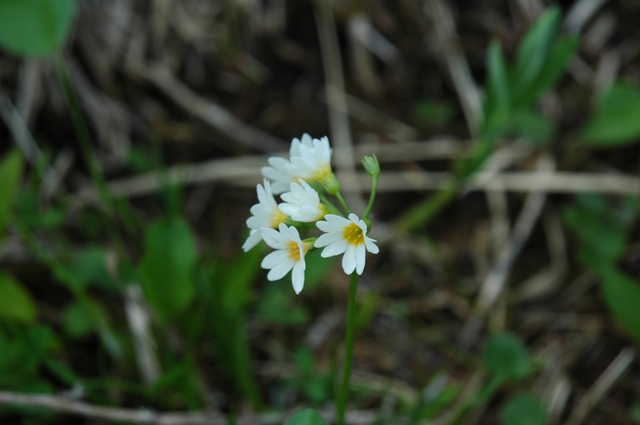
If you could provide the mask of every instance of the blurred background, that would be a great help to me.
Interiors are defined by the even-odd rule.
[[[337,261],[309,253],[305,289],[296,297],[289,277],[270,283],[260,265],[267,246],[242,253],[250,207],[257,202],[255,187],[269,155],[287,156],[291,138],[328,136],[333,149],[333,165],[351,209],[363,212],[371,183],[359,162],[363,155],[377,154],[382,169],[371,234],[379,243],[381,254],[369,256],[360,282],[353,376],[348,424],[640,424],[640,382],[635,348],[640,338],[640,252],[638,242],[640,131],[640,3],[633,1],[580,0],[555,3],[539,0],[444,1],[329,0],[59,0],[4,0],[0,14],[0,422],[9,424],[190,423],[281,424],[299,406],[315,407],[331,421],[341,367],[348,280]]]

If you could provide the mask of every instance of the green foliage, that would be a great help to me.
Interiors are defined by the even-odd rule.
[[[486,144],[503,137],[522,137],[537,144],[546,143],[554,136],[555,129],[549,121],[534,109],[536,100],[554,85],[562,75],[570,59],[577,49],[579,41],[575,36],[564,37],[558,36],[560,20],[560,9],[554,6],[549,8],[536,22],[528,32],[521,43],[517,52],[514,65],[510,67],[506,62],[499,42],[494,41],[490,44],[487,57],[487,91],[484,108],[485,120],[482,131],[482,139]]]
[[[618,262],[626,247],[629,231],[638,213],[638,202],[634,199],[630,199],[617,208],[612,208],[601,195],[585,195],[578,198],[576,204],[565,208],[563,217],[568,226],[575,232],[580,241],[578,256],[582,264],[587,268],[595,272],[600,278],[605,301],[612,314],[635,340],[640,342],[640,312],[637,307],[640,303],[640,283],[618,269]]]
[[[179,217],[173,217],[164,219],[158,219],[151,223],[146,230],[145,241],[145,252],[139,268],[140,281],[147,300],[161,320],[167,321],[186,308],[192,300],[194,293],[192,274],[197,258],[197,250],[194,237],[188,225],[184,219]]]
[[[449,105],[428,100],[424,100],[419,102],[416,108],[416,115],[423,123],[444,124],[449,123],[453,115],[453,108]]]
[[[35,326],[34,327],[14,329],[10,332],[0,332],[0,372],[0,387],[6,390],[33,392],[51,392],[52,386],[40,376],[40,368],[57,345],[57,341],[53,333],[47,326]]]
[[[628,83],[618,82],[607,91],[599,102],[593,115],[587,123],[584,129],[583,136],[586,144],[596,147],[614,147],[628,144],[637,140],[640,136],[640,89]]]
[[[296,303],[294,297],[296,296],[290,285],[282,285],[283,282],[271,282],[267,287],[258,301],[257,312],[261,319],[268,323],[283,325],[296,326],[306,323],[309,319],[308,311],[298,303]]]
[[[533,366],[526,348],[522,341],[515,336],[508,334],[491,336],[485,345],[483,352],[483,358],[485,366],[495,377],[511,380],[519,380],[526,377],[532,371]]]
[[[65,308],[63,316],[63,324],[65,332],[70,336],[76,338],[85,337],[95,329],[94,321],[90,313],[85,309],[81,303],[73,302]]]
[[[501,414],[502,425],[544,425],[546,422],[546,413],[544,408],[539,399],[532,395],[525,393],[519,393],[509,399],[503,408]]]
[[[318,412],[312,409],[304,409],[294,414],[285,421],[284,425],[327,425],[323,418],[319,414]]]
[[[4,320],[8,319],[26,323],[32,323],[36,318],[37,314],[37,309],[36,304],[31,295],[14,277],[4,272],[0,272],[0,320]]]
[[[214,259],[210,265],[199,270],[197,274],[198,300],[206,304],[210,327],[215,339],[217,361],[224,366],[240,391],[256,407],[260,407],[262,403],[258,389],[253,377],[251,355],[247,336],[246,311],[248,305],[252,298],[252,290],[251,286],[255,280],[258,272],[262,254],[259,249],[254,249],[229,262],[219,258]]]
[[[286,383],[288,387],[296,391],[301,391],[312,405],[320,405],[327,401],[331,393],[331,377],[326,374],[319,374],[316,370],[316,362],[312,351],[307,347],[302,346],[294,352],[294,359],[296,367],[296,375],[292,378],[288,379]]]
[[[5,228],[9,220],[11,210],[13,205],[17,190],[19,186],[23,168],[23,160],[19,151],[14,149],[5,156],[0,163],[0,239],[4,234]]]
[[[59,50],[68,34],[76,12],[76,5],[75,0],[1,0],[0,5],[0,45],[20,55],[45,55],[52,54]]]
[[[602,282],[602,288],[606,303],[614,316],[636,341],[640,343],[640,311],[638,307],[640,304],[640,282],[628,276],[613,266],[601,268],[598,272]]]

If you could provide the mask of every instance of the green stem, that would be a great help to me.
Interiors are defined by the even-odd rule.
[[[90,132],[83,116],[81,107],[62,54],[59,53],[54,56],[54,64],[69,110],[72,122],[75,129],[82,154],[88,167],[91,178],[95,185],[99,198],[107,209],[108,213],[113,215],[117,211],[129,231],[134,232],[135,226],[135,220],[129,210],[120,205],[116,204],[108,190],[108,186],[92,148]],[[111,228],[113,237],[118,238],[118,244],[124,247],[119,234],[120,233]]]
[[[356,297],[358,281],[358,275],[354,272],[351,274],[349,294],[345,343],[345,355],[343,379],[338,398],[338,425],[345,425],[345,414],[349,391],[349,385],[352,367],[356,312]]]
[[[446,205],[457,193],[461,183],[457,180],[451,180],[443,189],[412,208],[397,220],[395,224],[396,229],[401,232],[409,231],[427,222]]]
[[[318,192],[321,200],[323,204],[327,207],[329,213],[331,213],[337,215],[342,216],[342,214],[338,208],[326,198],[326,197],[322,192]]]
[[[375,175],[373,176],[372,177],[372,187],[368,205],[367,206],[363,215],[362,219],[367,219],[373,207],[376,195],[379,175]]]
[[[340,192],[338,191],[335,196],[336,196],[340,203],[340,204],[345,211],[348,216],[351,212],[342,196]]]

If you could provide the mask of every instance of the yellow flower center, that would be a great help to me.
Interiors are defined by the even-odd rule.
[[[364,244],[365,238],[364,234],[362,230],[356,223],[351,223],[345,227],[343,231],[343,237],[349,244],[357,246]]]
[[[269,221],[270,221],[270,227],[274,229],[277,229],[280,224],[285,222],[287,217],[284,213],[277,208],[274,208]]]
[[[332,168],[331,168],[330,164],[323,164],[316,170],[310,178],[309,180],[316,181],[322,184],[323,183],[330,180],[332,172]]]
[[[289,258],[296,262],[301,262],[300,250],[298,244],[294,241],[289,241],[287,244],[287,251]],[[302,246],[302,254],[304,257],[308,251],[310,244],[303,241]]]

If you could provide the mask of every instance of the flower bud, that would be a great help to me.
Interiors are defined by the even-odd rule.
[[[332,195],[337,195],[340,190],[340,184],[335,174],[331,173],[331,174],[328,178],[323,179],[322,184],[324,188],[327,192],[328,193]]]
[[[366,156],[362,159],[362,163],[364,167],[368,174],[372,177],[376,177],[380,175],[380,166],[376,156],[374,155],[372,156]]]

